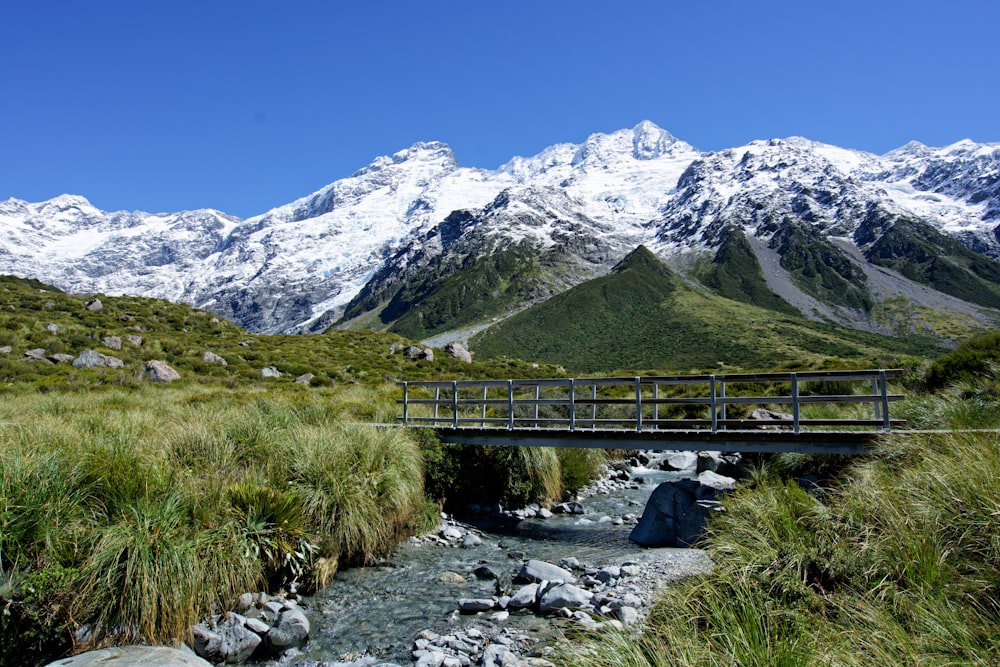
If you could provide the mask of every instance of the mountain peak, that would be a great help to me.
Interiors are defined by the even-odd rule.
[[[651,121],[643,120],[632,129],[633,157],[639,160],[646,160],[658,158],[669,152],[678,141],[674,136]]]

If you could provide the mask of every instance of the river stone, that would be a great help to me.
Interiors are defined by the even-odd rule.
[[[482,656],[481,663],[482,667],[502,667],[510,665],[515,665],[521,663],[508,647],[498,643],[494,643],[487,646],[484,651]]]
[[[589,607],[593,594],[586,590],[570,584],[557,584],[547,588],[542,595],[539,605],[541,613],[548,613],[562,608],[573,609],[581,609]]]
[[[705,522],[710,510],[698,504],[697,492],[700,486],[698,482],[688,479],[662,482],[652,493],[643,512],[642,516],[630,535],[631,540],[643,546],[652,547],[663,547],[690,546],[701,535]]]
[[[447,571],[441,573],[438,577],[438,581],[441,583],[456,584],[465,583],[465,578],[460,574],[451,571]]]
[[[669,452],[664,458],[661,464],[661,468],[665,470],[686,471],[695,471],[699,458],[696,452],[685,451]]]
[[[567,570],[547,562],[531,559],[521,569],[516,578],[518,581],[537,582],[545,580],[549,581],[574,582],[576,581],[575,577]]]
[[[212,667],[212,663],[208,662],[189,651],[165,647],[141,646],[122,646],[91,651],[49,663],[46,667],[134,667],[138,665],[145,667]]]
[[[144,363],[140,371],[137,375],[139,379],[147,380],[152,382],[161,383],[168,383],[180,379],[180,374],[163,360],[151,360]]]
[[[626,626],[631,626],[636,625],[639,621],[639,614],[637,610],[631,606],[623,605],[617,609],[616,613],[620,621]]]
[[[196,625],[192,630],[195,651],[200,656],[215,663],[223,662],[230,663],[239,663],[247,659],[256,649],[262,640],[258,634],[245,627],[245,619],[238,614],[230,613],[224,619],[217,623],[215,629],[211,630],[203,624]]]
[[[464,538],[462,545],[463,548],[471,548],[479,546],[482,544],[482,539],[476,535],[472,533],[467,533]]]
[[[304,645],[309,638],[310,628],[309,621],[302,611],[294,607],[283,610],[276,624],[272,626],[267,636],[268,645],[276,650],[281,651],[291,647],[298,647]]]
[[[424,651],[414,651],[413,655],[416,660],[415,667],[441,667],[447,655],[442,651],[432,650],[426,650]]]
[[[534,607],[538,596],[539,583],[532,583],[522,587],[511,596],[507,604],[508,608],[514,610]]]
[[[463,598],[458,600],[459,611],[463,613],[473,613],[491,610],[495,604],[492,599],[480,598]]]
[[[710,470],[706,470],[698,475],[698,480],[701,485],[705,487],[709,487],[716,490],[733,490],[737,481],[731,477],[724,476]]]

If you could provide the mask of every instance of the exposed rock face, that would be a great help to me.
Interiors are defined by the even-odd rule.
[[[158,360],[152,360],[144,363],[138,377],[145,380],[158,383],[168,383],[180,379],[181,375],[164,361]]]

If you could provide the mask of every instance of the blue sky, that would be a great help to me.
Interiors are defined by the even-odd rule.
[[[795,135],[879,154],[913,140],[939,147],[967,137],[979,142],[1000,142],[1000,4],[994,0],[756,2],[721,0],[709,2],[555,0],[347,2],[189,0],[8,0],[0,10],[0,197],[40,201],[64,193],[81,194],[104,210],[172,211],[209,207],[245,218],[294,200],[416,141],[448,142],[462,165],[495,168],[515,155],[531,155],[554,143],[582,141],[593,132],[611,132],[648,119],[702,150],[719,150],[757,139]]]

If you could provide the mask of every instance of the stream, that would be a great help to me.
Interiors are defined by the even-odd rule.
[[[711,568],[707,556],[695,549],[643,549],[628,538],[652,490],[660,483],[683,474],[658,470],[654,460],[648,468],[630,468],[627,481],[613,469],[608,476],[578,494],[579,506],[563,507],[584,513],[554,513],[548,518],[517,518],[489,513],[471,513],[457,517],[443,517],[439,531],[404,542],[392,556],[376,566],[343,569],[325,588],[301,600],[312,625],[310,642],[301,652],[270,664],[312,667],[362,660],[411,665],[415,639],[472,630],[473,636],[494,637],[501,633],[531,647],[531,655],[542,655],[561,637],[568,620],[527,611],[460,613],[458,601],[463,598],[489,599],[511,594],[521,586],[513,580],[526,560],[535,559],[555,564],[571,562],[580,577],[592,575],[605,566],[631,564],[633,575],[609,595],[632,595],[628,599],[643,615],[652,601],[656,587]]]

